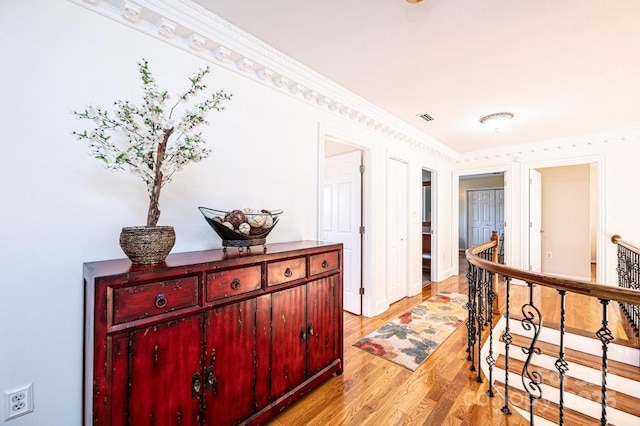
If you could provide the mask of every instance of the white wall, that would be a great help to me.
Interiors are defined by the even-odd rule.
[[[75,120],[69,111],[82,109],[89,103],[108,108],[115,99],[139,100],[140,93],[136,62],[145,56],[160,85],[172,92],[186,88],[188,75],[207,64],[203,59],[67,1],[26,0],[0,3],[0,43],[3,59],[0,75],[3,96],[0,181],[0,201],[2,281],[0,285],[0,391],[34,382],[35,412],[12,421],[11,425],[79,425],[81,421],[83,342],[83,262],[124,257],[117,242],[121,226],[144,224],[148,200],[143,182],[128,174],[112,174],[87,155],[86,142],[76,141],[70,132],[87,128],[89,123]],[[319,126],[337,130],[367,143],[370,168],[366,221],[371,233],[367,240],[366,302],[369,316],[389,307],[384,304],[385,164],[389,149],[408,161],[410,169],[410,226],[417,237],[408,243],[416,255],[409,260],[411,288],[420,287],[420,174],[423,166],[440,171],[442,176],[451,175],[448,160],[428,157],[424,151],[404,145],[361,124],[215,65],[207,81],[212,90],[223,88],[234,95],[225,112],[212,114],[204,134],[214,152],[206,161],[185,167],[162,192],[160,225],[174,225],[177,237],[174,253],[219,247],[221,242],[196,210],[199,205],[225,209],[248,206],[285,209],[279,225],[269,237],[269,242],[317,238]],[[445,197],[439,211],[448,209],[451,201]],[[443,256],[443,270],[451,269],[450,260]],[[450,243],[441,241],[443,252],[450,253]]]
[[[541,238],[542,256],[542,272],[578,279],[590,280],[591,227],[590,222],[590,163],[572,166],[556,167],[536,169],[541,173],[542,189],[542,227],[544,231]]]

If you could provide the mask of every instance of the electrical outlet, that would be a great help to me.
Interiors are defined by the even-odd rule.
[[[551,259],[552,257],[552,252],[546,252],[546,257],[547,259]]]
[[[10,420],[28,413],[33,412],[33,384],[31,383],[25,386],[4,392],[4,421]]]

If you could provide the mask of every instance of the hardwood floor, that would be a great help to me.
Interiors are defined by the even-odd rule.
[[[412,425],[527,425],[528,421],[518,414],[504,415],[500,410],[505,403],[499,395],[489,398],[486,394],[488,388],[486,382],[481,384],[475,381],[476,373],[469,371],[466,349],[467,329],[463,324],[414,372],[352,346],[356,341],[440,291],[449,291],[467,294],[467,283],[463,268],[462,274],[448,279],[440,283],[433,282],[423,287],[422,294],[399,301],[383,314],[371,319],[344,312],[344,374],[334,377],[287,409],[268,424],[273,426],[324,425],[373,425],[377,426]],[[601,319],[601,308],[597,300],[573,298],[567,304],[567,325],[571,327],[596,327],[589,330],[597,330]],[[539,306],[555,309],[557,305],[555,292],[535,291]],[[617,337],[624,333],[616,321],[617,315],[611,306],[610,325]],[[513,289],[514,298],[523,300],[528,295],[526,286]],[[543,309],[543,315],[548,315],[547,309]],[[570,304],[579,309],[569,309]]]
[[[372,319],[344,313],[344,345],[345,349],[344,372],[341,376],[334,377],[290,407],[269,423],[274,426],[311,425],[488,425],[522,425],[528,424],[517,415],[505,416],[499,411],[504,402],[499,398],[488,398],[485,394],[488,385],[475,382],[475,374],[469,371],[469,364],[466,358],[466,326],[461,326],[414,372],[352,346],[356,341],[440,291],[466,293],[467,285],[465,276],[455,276],[441,283],[433,283],[423,288],[422,294],[399,301],[383,314]]]

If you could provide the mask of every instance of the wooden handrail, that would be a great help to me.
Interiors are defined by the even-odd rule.
[[[545,274],[533,272],[496,263],[478,257],[477,254],[489,248],[493,247],[496,242],[492,241],[466,250],[465,255],[468,261],[479,268],[509,277],[532,283],[541,285],[559,290],[564,290],[597,298],[617,301],[640,305],[640,291],[636,290],[594,283],[584,280],[576,280],[552,276]]]
[[[636,246],[633,244],[624,240],[623,240],[621,236],[616,234],[611,237],[611,239],[612,243],[620,245],[625,247],[635,252],[640,253],[640,247]]]

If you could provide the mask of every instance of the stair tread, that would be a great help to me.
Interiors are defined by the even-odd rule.
[[[553,402],[543,399],[535,400],[534,409],[534,415],[556,424],[560,424],[559,417],[559,405]],[[564,410],[564,424],[587,425],[600,425],[601,421],[582,413],[565,407]],[[524,391],[508,385],[509,397],[509,404],[523,410],[529,413],[529,397],[528,393]],[[504,384],[496,379],[494,387],[495,389],[497,384],[501,385],[500,393],[504,390]]]
[[[600,355],[596,355],[569,348],[565,348],[565,359],[569,362],[571,362],[595,369],[600,370],[602,366],[602,360]],[[612,374],[632,380],[640,382],[640,368],[614,360],[608,360],[607,367],[607,373]],[[539,341],[535,344],[543,354],[557,358],[559,351],[559,346],[548,342]],[[511,333],[512,339],[512,345],[523,347],[529,347],[531,338],[517,334]]]
[[[640,417],[640,399],[622,392],[609,389],[607,395],[608,406],[637,417]],[[565,392],[585,397],[600,404],[601,386],[568,376],[565,376]],[[558,371],[550,370],[543,367],[535,366],[531,367],[543,376],[543,384],[559,389],[559,375]],[[518,359],[510,358],[509,363],[509,372],[520,375],[524,366],[524,362]],[[495,367],[505,370],[506,356],[500,355],[496,361]]]
[[[632,333],[629,335],[627,339],[620,338],[616,338],[610,343],[635,349],[640,349],[640,339]],[[565,327],[565,332],[588,338],[595,338],[595,332],[571,327]],[[546,320],[543,327],[559,331],[561,327],[560,324]],[[510,313],[509,318],[516,321],[521,321],[525,317],[520,314]]]

